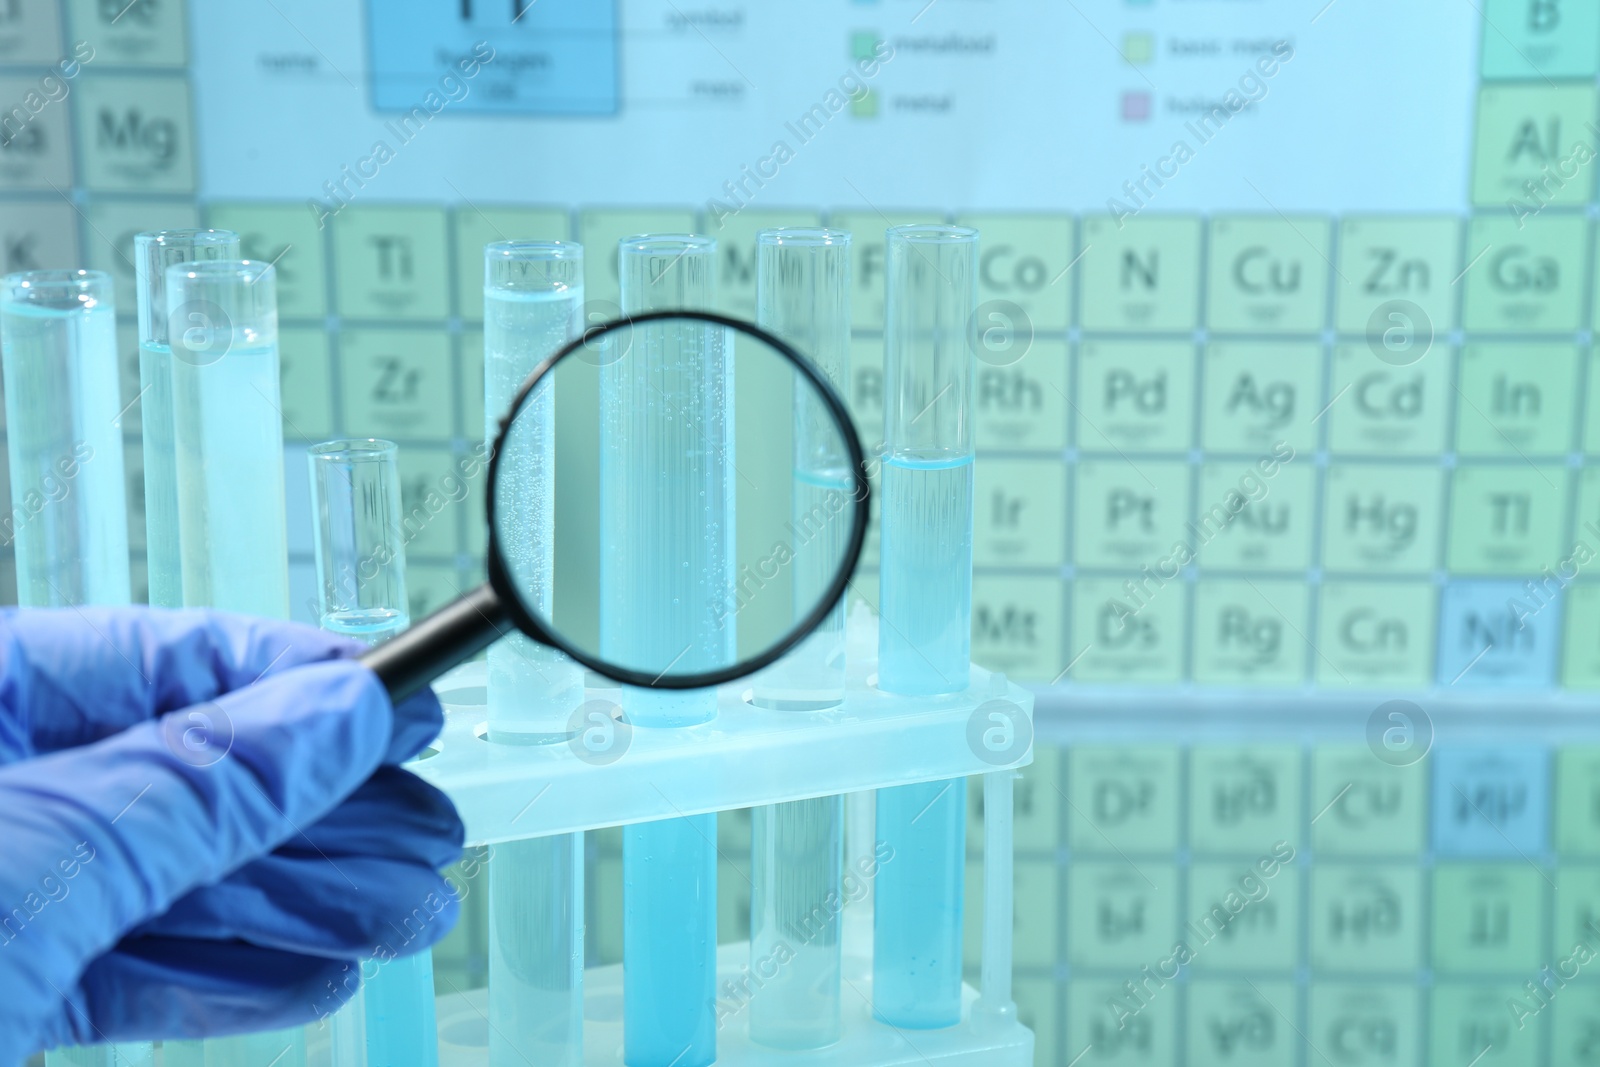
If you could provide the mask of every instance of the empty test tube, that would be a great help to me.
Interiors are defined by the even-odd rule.
[[[307,454],[311,483],[319,617],[322,628],[374,644],[388,639],[410,626],[405,579],[405,550],[396,445],[381,439],[332,440],[312,447]]]
[[[275,272],[271,265],[241,260],[212,260],[170,266],[166,280],[173,391],[173,413],[184,604],[286,619],[289,603]]]
[[[4,521],[5,540],[14,542],[20,606],[122,605],[130,602],[127,516],[113,286],[110,275],[89,271],[37,271],[7,275],[0,287],[0,323],[12,512]]]
[[[166,272],[171,266],[192,261],[238,259],[241,240],[236,232],[221,230],[187,229],[140,233],[135,236],[135,261],[140,350],[140,416],[143,452],[148,600],[155,607],[183,607],[182,570],[177,495],[177,476],[172,391],[171,349],[168,340],[168,306],[166,294]]]
[[[887,231],[885,354],[885,432],[881,528],[879,687],[886,692],[922,697],[966,690],[969,675],[973,509],[973,432],[970,408],[975,362],[967,337],[976,302],[978,232],[954,226],[906,226]],[[965,778],[879,790],[877,798],[877,838],[894,853],[878,874],[874,915],[874,1015],[893,1026],[924,1029],[950,1026],[960,1022],[966,806]]]
[[[583,1063],[583,836],[580,832],[497,844],[489,869],[489,1067],[519,1067],[527,1063],[572,1067]],[[485,246],[484,312],[486,445],[492,442],[497,421],[508,412],[519,389],[538,364],[580,333],[583,319],[583,248],[574,242],[506,241]],[[535,585],[526,599],[550,617],[554,582],[554,383],[547,383],[519,414],[519,432],[536,434],[538,447],[503,453],[500,480],[515,491],[497,495],[497,523],[520,533],[500,544],[514,574],[534,576]],[[488,739],[497,743],[530,744],[565,742],[571,714],[583,699],[581,670],[561,653],[514,633],[497,641],[488,651]]]
[[[616,662],[692,669],[729,664],[733,632],[700,621],[701,589],[733,587],[732,500],[733,424],[725,405],[707,401],[732,396],[732,370],[724,330],[698,323],[657,324],[633,342],[633,352],[601,368],[601,530],[663,530],[651,553],[640,552],[637,537],[601,547],[601,656]],[[629,1067],[705,1067],[715,1061],[716,815],[708,814],[624,827],[624,1058]],[[712,305],[717,243],[700,235],[627,237],[618,247],[624,314],[669,309],[709,309]],[[716,692],[625,690],[624,711],[637,726],[672,727],[705,722],[716,715]],[[705,519],[690,536],[678,511],[686,501],[699,501]],[[675,598],[685,606],[682,618],[637,610],[636,603],[666,604]]]
[[[750,1037],[760,1044],[785,1050],[827,1047],[840,1038],[841,911],[843,796],[756,807],[752,813],[751,972],[762,973],[785,949],[791,957],[750,1003]],[[836,386],[847,380],[850,337],[850,234],[826,229],[763,230],[757,237],[758,324],[795,346]],[[795,474],[791,529],[796,537],[793,577],[796,617],[821,597],[833,577],[848,534],[848,523],[839,518],[817,521],[825,494],[851,491],[849,462],[830,414],[807,389],[795,389],[793,457]],[[842,603],[802,644],[755,680],[755,703],[798,713],[839,706],[845,696],[844,607]]]

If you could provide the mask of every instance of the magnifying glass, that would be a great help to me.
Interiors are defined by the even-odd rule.
[[[540,364],[522,387],[501,424],[488,469],[488,582],[361,657],[398,701],[514,630],[625,686],[678,690],[719,685],[765,668],[805,640],[839,603],[860,556],[866,535],[870,493],[861,446],[842,399],[823,375],[791,345],[753,324],[705,311],[663,311],[621,318],[590,329]],[[565,469],[593,470],[593,477],[554,477],[553,451],[557,410],[566,426],[594,426],[598,440]],[[594,516],[598,501],[598,521],[568,523],[551,546],[552,515]],[[583,609],[555,610],[551,582],[563,589],[560,603]]]

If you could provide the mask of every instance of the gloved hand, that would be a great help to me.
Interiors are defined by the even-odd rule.
[[[396,765],[420,751],[442,725],[441,708],[428,690],[394,708],[374,675],[350,659],[361,646],[303,626],[215,613],[87,609],[0,613],[0,1066],[55,1045],[231,1033],[301,1024],[339,1009],[361,957],[403,955],[429,947],[449,931],[458,901],[438,871],[460,855],[463,830],[449,799]]]

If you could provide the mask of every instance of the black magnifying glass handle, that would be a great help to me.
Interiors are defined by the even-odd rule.
[[[421,690],[446,671],[468,659],[515,629],[500,598],[489,583],[485,583],[456,601],[429,615],[407,630],[362,655],[359,661],[373,671],[384,684],[392,700],[397,703]]]

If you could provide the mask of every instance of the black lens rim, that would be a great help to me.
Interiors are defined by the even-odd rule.
[[[590,328],[539,364],[520,387],[507,414],[500,421],[487,471],[486,516],[488,527],[488,580],[514,626],[531,639],[559,650],[588,669],[624,685],[646,688],[681,690],[714,687],[742,678],[771,665],[809,636],[842,599],[862,555],[870,517],[871,490],[865,454],[847,407],[835,388],[808,358],[787,342],[753,323],[712,312],[685,310],[666,310],[623,316]],[[794,365],[819,394],[847,444],[854,498],[857,502],[845,553],[828,590],[809,614],[791,627],[781,640],[760,653],[717,670],[681,675],[657,675],[618,666],[573,646],[525,609],[505,568],[496,537],[495,502],[498,466],[509,430],[538,385],[564,359],[572,357],[608,333],[654,321],[687,320],[723,327],[763,342]]]

